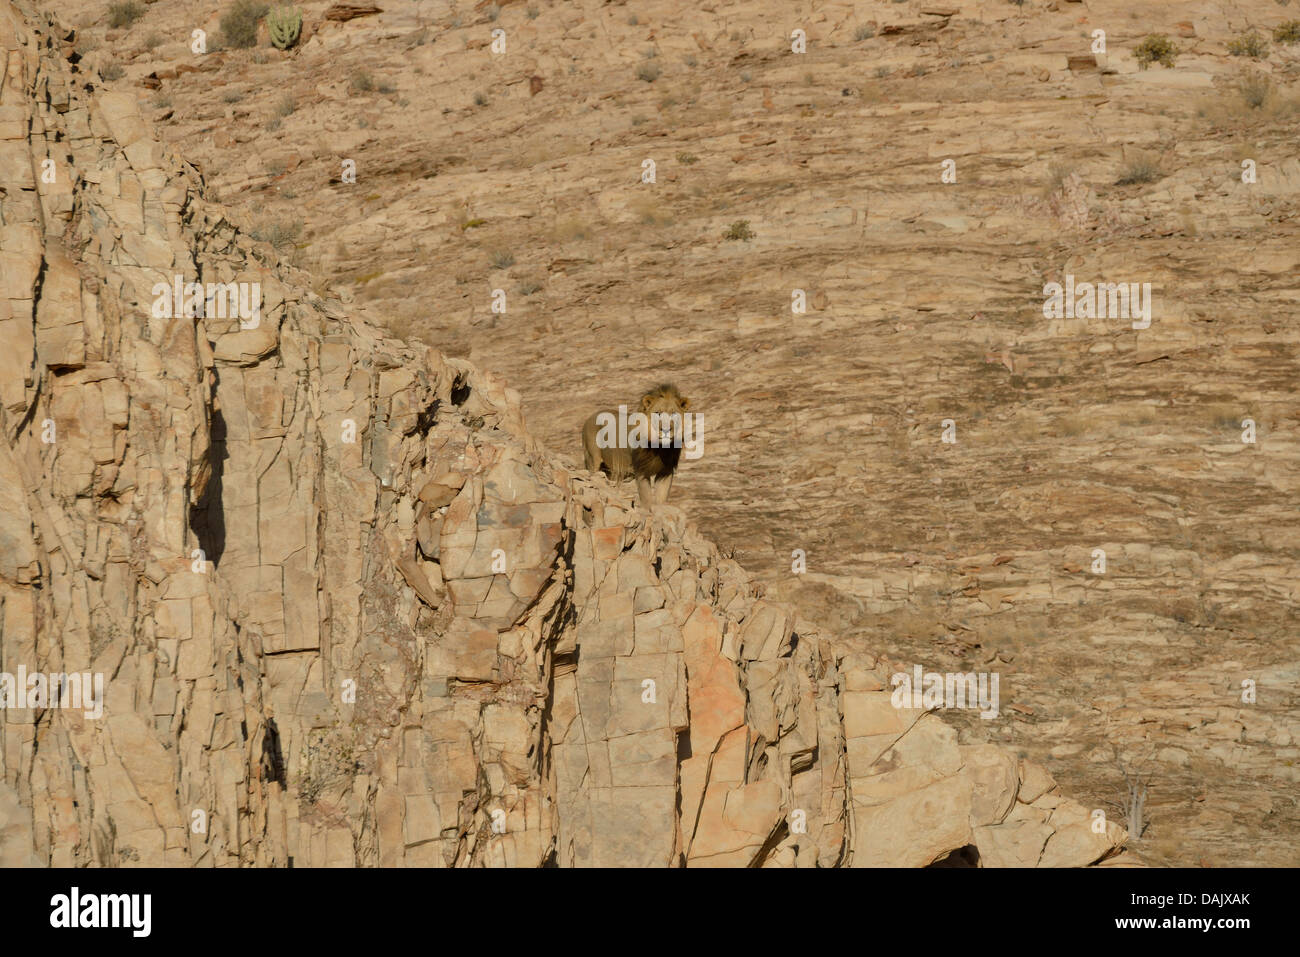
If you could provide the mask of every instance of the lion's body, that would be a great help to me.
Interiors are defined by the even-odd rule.
[[[682,396],[674,385],[662,385],[644,394],[633,412],[644,412],[653,423],[657,414],[673,424],[671,430],[660,433],[659,448],[652,444],[611,444],[604,448],[598,440],[601,431],[600,412],[594,413],[584,423],[582,433],[586,468],[591,471],[603,471],[617,485],[629,477],[635,477],[640,505],[648,508],[665,502],[682,453],[681,442],[683,415],[690,409],[690,401]],[[617,421],[618,411],[604,410]]]

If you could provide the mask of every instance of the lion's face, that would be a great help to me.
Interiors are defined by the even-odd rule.
[[[662,387],[645,394],[641,401],[641,409],[648,417],[650,435],[657,437],[657,444],[661,447],[680,446],[680,441],[684,434],[684,414],[690,410],[690,400],[680,395],[674,387]]]

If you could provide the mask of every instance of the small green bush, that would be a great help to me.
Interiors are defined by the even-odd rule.
[[[661,69],[658,64],[652,61],[647,61],[640,64],[637,68],[635,74],[637,78],[649,83],[654,82],[661,74]]]
[[[367,71],[356,71],[351,76],[349,82],[349,87],[352,92],[368,92],[373,91],[375,86],[373,78]]]
[[[744,220],[740,220],[732,223],[724,233],[723,238],[728,241],[750,241],[755,235],[750,227],[749,221]]]
[[[114,81],[119,79],[124,75],[125,71],[123,66],[115,61],[107,61],[100,69],[101,77],[106,81]]]
[[[1266,43],[1258,33],[1252,31],[1248,33],[1241,34],[1229,42],[1228,47],[1229,53],[1234,56],[1246,56],[1256,60],[1267,56],[1268,48]]]
[[[1300,41],[1300,20],[1293,20],[1285,22],[1274,28],[1272,35],[1274,41],[1283,44],[1292,44]]]
[[[1162,34],[1151,34],[1146,37],[1134,51],[1134,56],[1142,69],[1149,67],[1151,63],[1156,62],[1167,68],[1172,68],[1175,64],[1176,57],[1179,51],[1176,45],[1166,36]]]

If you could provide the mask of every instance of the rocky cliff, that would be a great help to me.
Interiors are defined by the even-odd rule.
[[[310,291],[310,279],[245,234],[207,194],[202,174],[156,140],[133,95],[109,91],[77,67],[70,31],[10,0],[0,0],[0,343],[0,673],[103,675],[103,698],[69,708],[67,694],[30,685],[0,713],[0,863],[37,865],[662,866],[1084,865],[1114,856],[1126,836],[1113,822],[1096,834],[1087,809],[1060,794],[1045,770],[993,745],[964,744],[937,714],[892,706],[886,665],[801,626],[671,507],[649,517],[603,481],[566,469],[527,433],[516,393],[466,362],[389,338]],[[258,291],[256,315],[205,307],[187,316],[186,284]]]

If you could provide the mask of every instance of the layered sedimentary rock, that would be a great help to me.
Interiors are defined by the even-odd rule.
[[[1126,837],[1114,822],[1094,831],[1088,810],[1058,794],[1046,772],[990,745],[964,745],[937,715],[893,707],[884,665],[803,630],[671,507],[650,516],[602,481],[567,471],[527,434],[515,393],[468,363],[386,337],[311,292],[308,280],[249,237],[206,195],[201,174],[155,141],[132,96],[105,92],[68,62],[69,32],[0,0],[0,271],[0,673],[103,675],[103,699],[68,708],[58,694],[12,699],[0,716],[0,863],[29,865],[586,866],[918,866],[957,858],[995,865],[1087,865],[1114,854]],[[256,315],[205,307],[191,316],[176,284],[219,284],[261,297]]]

